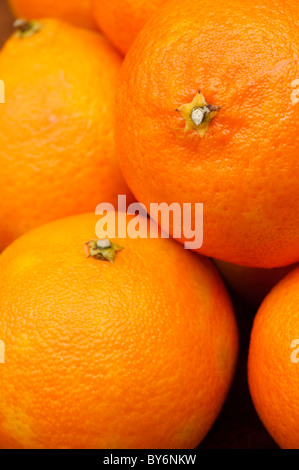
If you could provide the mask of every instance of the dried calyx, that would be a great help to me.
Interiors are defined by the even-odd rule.
[[[87,248],[88,256],[98,260],[107,260],[113,262],[117,252],[122,250],[124,248],[110,241],[108,238],[104,239],[92,240],[86,243]]]
[[[31,36],[37,32],[41,29],[41,25],[38,21],[34,20],[30,21],[23,19],[16,19],[13,25],[16,30],[16,34],[18,37],[22,37],[22,38]]]
[[[216,116],[219,111],[221,107],[208,104],[200,90],[199,90],[191,102],[183,105],[177,109],[185,120],[186,123],[185,128],[186,131],[192,129],[198,130],[200,137],[203,137],[207,131],[210,123],[212,119]]]

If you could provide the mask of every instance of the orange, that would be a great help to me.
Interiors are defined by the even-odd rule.
[[[281,448],[299,449],[299,431],[298,427],[299,417],[299,319],[298,315],[299,293],[299,267],[285,277],[271,292],[264,301],[255,319],[251,337],[249,354],[248,371],[249,384],[252,398],[257,411],[264,425]]]
[[[45,17],[58,18],[78,26],[95,29],[96,25],[92,13],[92,0],[61,0],[63,1],[55,0],[8,0],[8,1],[15,16],[28,19],[28,20],[44,18]]]
[[[243,298],[254,306],[259,306],[262,301],[265,297],[276,284],[297,265],[291,265],[279,268],[266,269],[260,268],[252,268],[236,265],[219,260],[213,260],[228,285]]]
[[[42,20],[38,23],[22,24],[23,33],[16,33],[6,44],[0,55],[0,77],[5,83],[6,103],[0,106],[0,185],[1,189],[0,210],[0,249],[25,232],[48,221],[66,216],[95,210],[98,203],[109,202],[116,204],[117,194],[130,194],[120,172],[115,154],[114,133],[114,111],[115,89],[121,63],[121,59],[102,35],[55,20]]]
[[[100,28],[119,51],[126,54],[138,33],[150,18],[166,0],[94,0],[94,6],[93,8],[95,20]]]
[[[223,0],[215,1],[173,0],[161,7],[158,14],[151,18],[134,43],[124,61],[117,94],[116,123],[117,152],[124,175],[135,196],[148,207],[152,202],[179,203],[204,203],[204,238],[201,253],[229,262],[246,266],[270,268],[291,264],[299,260],[299,167],[298,163],[299,141],[298,125],[299,119],[299,19],[297,2],[276,0]]]
[[[123,249],[117,252],[113,263],[85,255],[85,243],[94,238],[96,219],[95,215],[87,214],[60,220],[36,229],[20,238],[4,251],[0,258],[0,338],[5,344],[5,364],[0,364],[0,448],[193,448],[200,442],[211,426],[220,410],[232,380],[238,348],[238,334],[230,300],[216,270],[209,261],[185,250],[173,240],[142,238],[109,239],[111,243],[118,243]],[[149,235],[143,227],[141,235]]]

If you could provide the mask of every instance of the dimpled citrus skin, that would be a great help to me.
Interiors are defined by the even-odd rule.
[[[94,0],[93,7],[94,16],[97,23],[100,28],[119,51],[126,55],[133,42],[139,32],[153,14],[157,12],[160,6],[164,4],[167,0]]]
[[[63,1],[55,0],[8,0],[8,1],[13,12],[16,17],[20,17],[28,19],[36,19],[48,17],[58,18],[78,26],[87,28],[96,29],[96,25],[92,13],[92,0],[61,0]]]
[[[16,241],[0,255],[0,337],[6,345],[5,364],[0,366],[0,448],[193,448],[200,442],[211,426],[220,410],[232,380],[238,350],[238,334],[231,303],[217,271],[209,261],[185,250],[174,241],[163,239],[110,239],[125,248],[117,253],[113,264],[87,257],[83,244],[95,237],[96,216],[88,214],[57,221],[34,230]]]
[[[299,345],[299,320],[298,316],[299,294],[299,268],[296,268],[276,286],[266,298],[262,304],[255,319],[251,337],[248,366],[248,376],[251,395],[257,411],[264,425],[281,448],[299,449],[299,431],[298,427],[299,415],[299,364],[292,361],[291,354],[295,353],[298,358],[294,347],[290,345],[294,340],[298,340],[297,349]]]
[[[299,78],[299,20],[297,2],[291,0],[287,2],[264,0],[222,0],[216,1],[172,0],[161,7],[159,13],[151,18],[134,43],[124,61],[117,94],[117,152],[123,173],[134,195],[148,207],[151,202],[204,203],[204,239],[201,253],[226,261],[246,266],[270,268],[295,263],[299,258],[299,167],[298,163],[299,137],[298,129],[299,111],[298,95],[293,82]],[[208,104],[222,107],[210,124],[205,136],[201,138],[196,130],[185,131],[185,120],[177,108],[191,102],[200,88]]]
[[[0,55],[0,75],[5,84],[6,103],[1,105],[0,120],[0,185],[1,189],[0,208],[0,250],[25,232],[41,224],[66,216],[95,210],[98,203],[105,202],[117,203],[117,194],[130,194],[119,169],[115,153],[114,134],[114,113],[115,89],[121,62],[121,58],[102,35],[55,20],[41,20],[42,29],[30,37],[22,38],[15,36],[8,40]]]

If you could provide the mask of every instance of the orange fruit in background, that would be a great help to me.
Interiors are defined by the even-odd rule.
[[[95,19],[99,27],[119,51],[126,54],[139,32],[153,14],[157,11],[160,6],[168,0],[94,0],[93,9]]]
[[[208,260],[189,252],[172,240],[143,238],[110,239],[124,248],[115,255],[114,263],[86,256],[84,244],[94,238],[97,219],[92,213],[56,221],[34,230],[20,238],[0,255],[0,338],[5,342],[5,363],[0,368],[0,448],[193,448],[202,440],[218,415],[231,383],[237,357],[238,335],[231,303],[217,271]],[[144,227],[140,233],[150,236]]]
[[[97,204],[104,202],[117,203],[117,194],[130,194],[119,169],[115,154],[114,133],[114,113],[115,89],[121,63],[121,58],[102,35],[55,20],[40,20],[40,30],[28,36],[26,31],[22,38],[17,32],[6,44],[0,55],[0,77],[5,83],[6,103],[0,106],[0,185],[1,189],[0,212],[0,249],[25,232],[48,221],[66,216],[95,210]]]
[[[258,307],[262,301],[274,286],[287,274],[297,266],[296,264],[291,265],[279,268],[266,269],[258,268],[253,268],[236,265],[219,260],[212,260],[228,285],[244,299],[251,304]]]
[[[49,17],[58,18],[78,26],[94,29],[96,29],[96,25],[92,13],[92,0],[64,0],[60,1],[56,0],[7,0],[15,16],[28,19],[28,20]]]
[[[299,299],[299,267],[283,279],[271,292],[263,302],[255,318],[253,329],[251,335],[248,366],[248,376],[251,395],[256,409],[264,425],[281,448],[299,449],[299,431],[298,427],[299,417],[299,323],[298,311]]]
[[[224,0],[214,1],[172,0],[161,7],[158,14],[151,18],[134,43],[124,61],[117,92],[116,121],[117,152],[123,173],[136,198],[148,207],[152,202],[204,203],[203,239],[202,254],[244,266],[271,268],[291,264],[299,261],[299,167],[298,163],[299,141],[298,125],[299,117],[298,85],[296,81],[299,77],[299,21],[297,1],[263,0]]]

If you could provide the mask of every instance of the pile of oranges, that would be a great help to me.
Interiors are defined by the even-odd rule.
[[[9,0],[16,28],[0,52],[0,78],[5,96],[0,106],[0,449],[192,449],[199,445],[213,425],[229,392],[238,360],[239,338],[236,318],[224,282],[258,310],[253,324],[248,361],[248,384],[255,408],[270,434],[281,448],[299,448],[299,224],[299,14],[296,0],[203,0],[199,2],[188,0],[66,0]],[[203,244],[193,251],[183,248],[187,238],[182,221],[182,236],[174,236],[178,228],[170,217],[169,236],[152,236],[146,215],[139,214],[137,224],[133,214],[111,212],[123,194],[128,206],[138,200],[150,215],[151,203],[184,209],[186,205],[203,204]],[[125,227],[138,226],[138,237],[127,236],[99,223],[99,204],[106,204],[116,227],[121,220]],[[190,224],[196,227],[195,212],[190,211]]]

